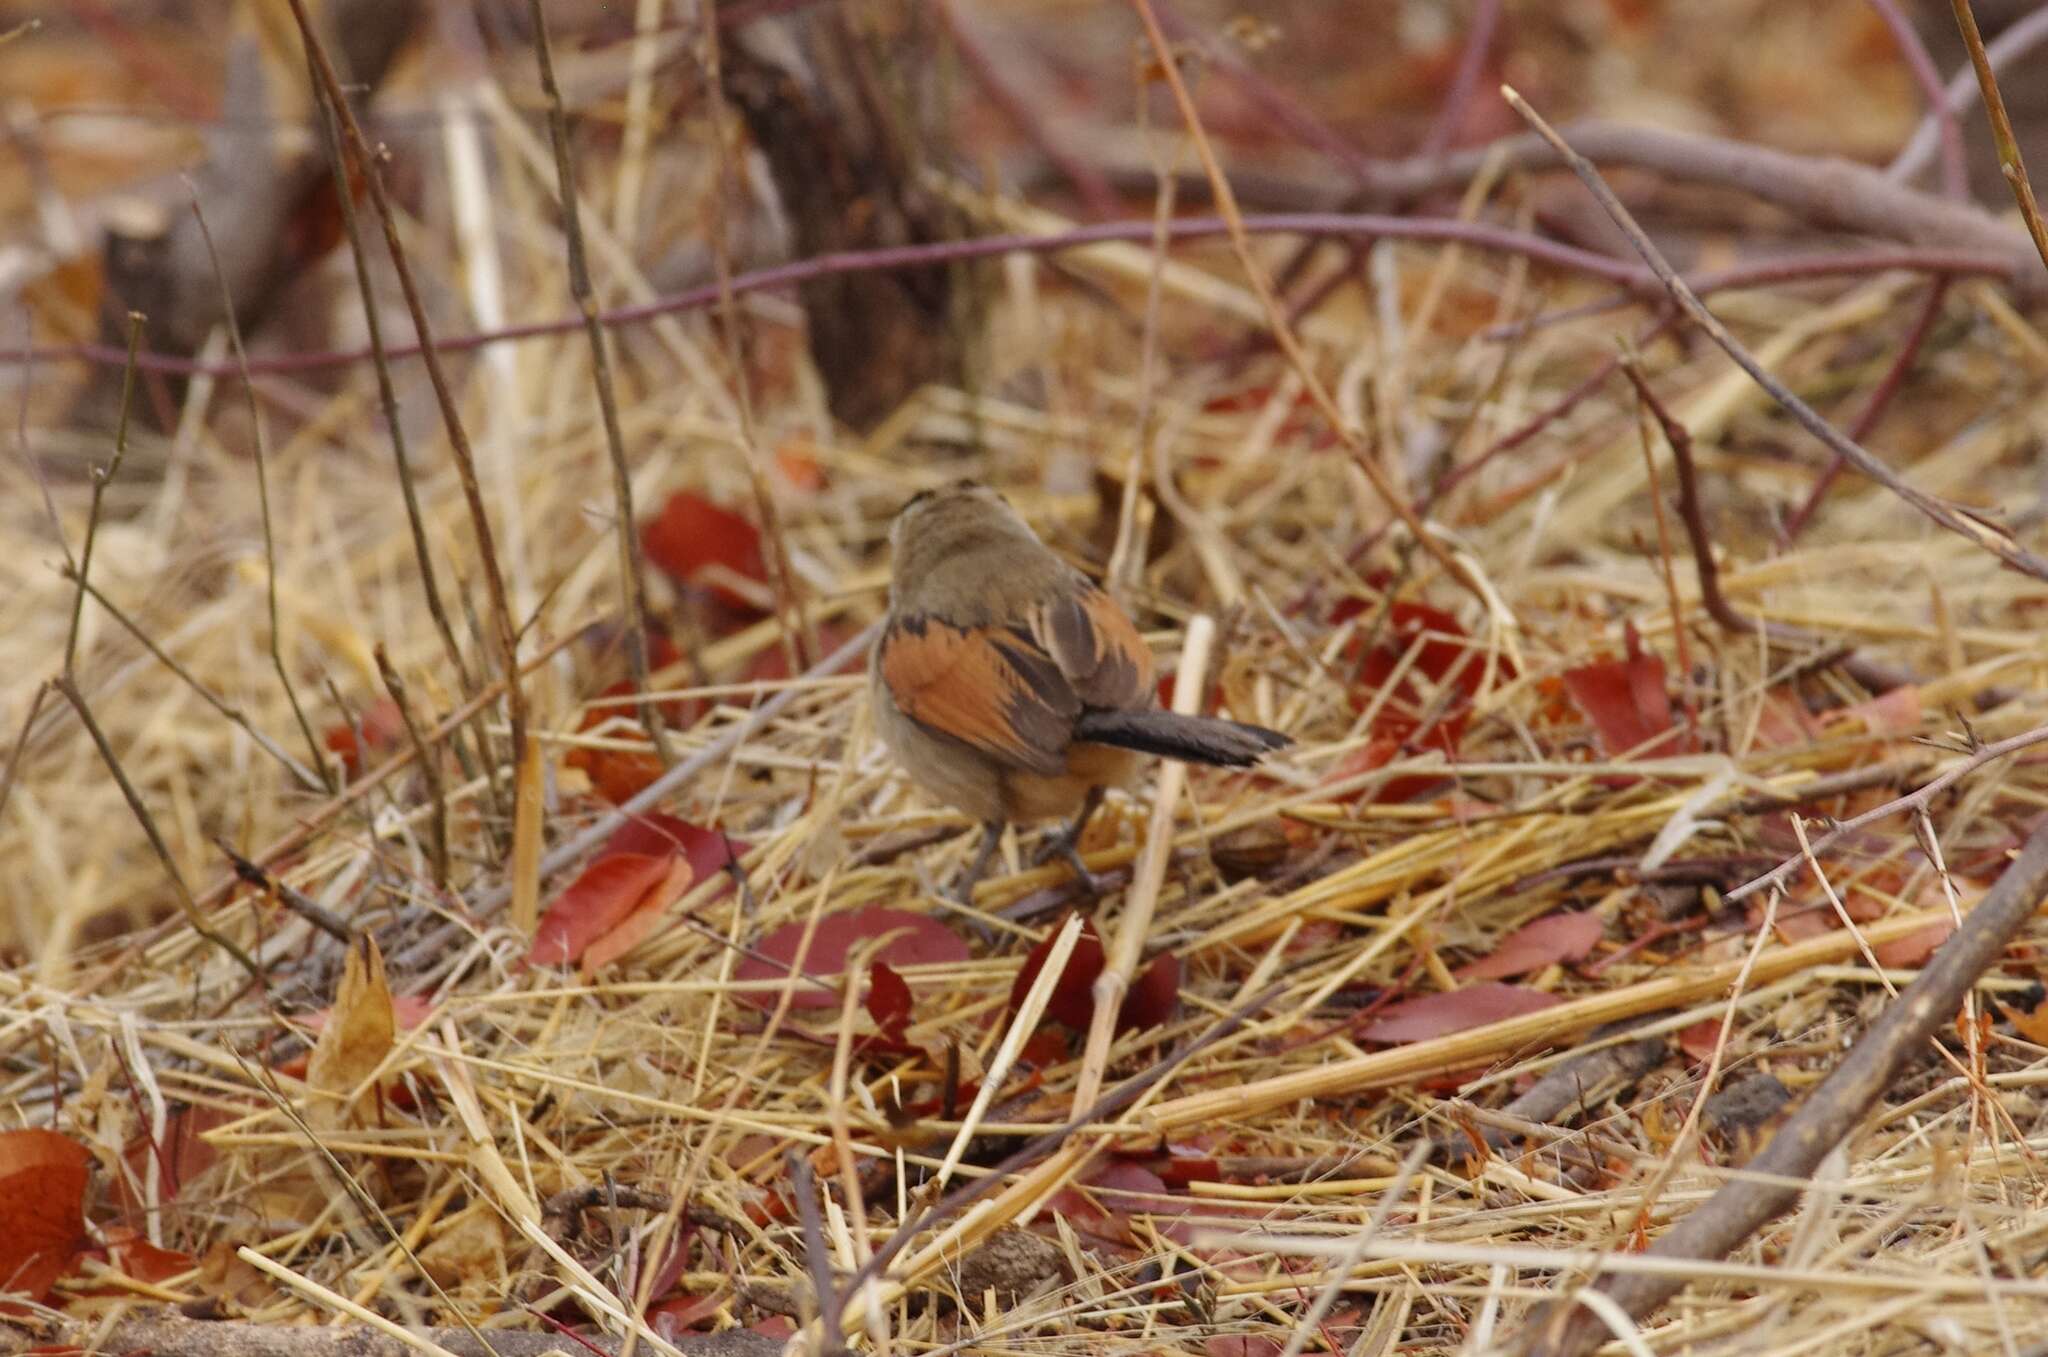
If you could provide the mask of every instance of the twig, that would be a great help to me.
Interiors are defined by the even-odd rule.
[[[324,99],[316,101],[342,223],[350,248],[369,341],[364,351],[373,366],[385,427],[389,437],[426,605],[466,698],[474,695],[476,685],[461,652],[438,585],[438,574],[428,540],[415,478],[389,364],[389,352],[383,336],[380,307],[372,287],[367,257],[336,117]],[[308,52],[308,70],[313,83],[318,84],[317,66]]]
[[[1175,54],[1160,25],[1151,0],[1130,0],[1147,32],[1163,76],[1178,107],[1195,150],[1210,181],[1215,200],[1240,267],[1253,288],[1275,339],[1303,382],[1304,389],[1386,506],[1401,520],[1418,543],[1452,579],[1471,587],[1467,572],[1426,525],[1391,480],[1357,429],[1346,419],[1286,320],[1264,268],[1252,254],[1246,227],[1224,173],[1203,127]]]
[[[1952,75],[1943,90],[1941,110],[1925,113],[1908,142],[1884,172],[1888,178],[1903,182],[1918,176],[1936,152],[1943,116],[1958,117],[1968,108],[1980,102],[1973,64],[1965,66]],[[2048,7],[2039,7],[2017,19],[1988,44],[1986,50],[1990,67],[1998,72],[2048,38]]]
[[[1719,1259],[1797,1201],[1800,1183],[1854,1130],[1904,1066],[1956,1012],[1966,995],[2035,911],[2048,886],[2048,825],[2034,831],[2010,866],[1897,999],[1886,1008],[1835,1069],[1736,1180],[1732,1180],[1650,1247],[1648,1257],[1661,1260]],[[1606,1337],[1605,1326],[1577,1312],[1575,1298],[1558,1302],[1529,1321],[1520,1350],[1530,1357],[1572,1357],[1589,1351]],[[1641,1273],[1616,1276],[1600,1289],[1630,1315],[1640,1319],[1685,1285],[1683,1275]]]
[[[374,658],[381,678],[400,715],[425,781],[430,810],[430,857],[436,886],[444,891],[448,889],[450,864],[446,793],[441,769],[424,737],[413,711],[406,685],[391,665],[382,642],[374,647]]]
[[[613,481],[622,607],[626,620],[625,646],[641,723],[648,732],[662,767],[673,765],[675,755],[658,705],[648,696],[651,685],[646,642],[645,569],[631,481],[604,330],[601,325],[584,246],[577,179],[562,95],[557,83],[545,13],[541,0],[529,0],[529,14],[556,168],[570,290],[583,320]]]
[[[63,672],[68,676],[75,672],[76,651],[81,628],[86,590],[106,489],[126,458],[138,344],[146,319],[141,313],[130,311],[127,317],[129,328],[126,363],[122,384],[113,453],[106,467],[94,469],[88,517],[77,569],[78,588],[74,595],[63,657]]]
[[[243,730],[255,744],[276,760],[308,791],[333,793],[334,788],[300,762],[268,735],[252,724],[241,709],[230,704],[160,646],[140,625],[93,584],[81,581],[86,593],[158,661],[220,715]],[[73,572],[67,567],[64,573],[69,577]]]
[[[322,755],[322,748],[301,703],[296,688],[283,659],[277,589],[277,562],[272,514],[268,489],[266,431],[256,400],[233,296],[195,185],[187,180],[192,209],[222,301],[223,317],[247,406],[254,446],[253,459],[264,545],[268,651],[283,691],[306,744],[316,772],[327,792],[335,790],[330,770]]]
[[[1966,200],[1969,195],[1963,135],[1958,111],[1949,104],[1937,66],[1915,27],[1895,0],[1868,0],[1892,35],[1909,70],[1929,104],[1928,116],[1935,119],[1939,135],[1942,192],[1952,199]]]
[[[1930,282],[1925,298],[1892,363],[1848,429],[1847,437],[1860,444],[1872,431],[1909,374],[1943,306],[1949,286],[1948,278],[1937,277]],[[1791,542],[1804,530],[1848,463],[1838,452],[1814,483],[1803,503],[1787,518],[1783,531],[1786,541]]]
[[[1952,0],[1952,5],[1961,34],[1969,53],[1988,115],[2002,173],[2011,188],[2033,244],[2044,265],[2048,265],[2048,226],[2044,226],[2005,105],[1969,0]]]
[[[230,861],[237,878],[274,896],[280,904],[341,943],[353,944],[357,932],[335,914],[308,896],[267,872],[262,866],[236,852],[224,839],[216,837],[214,843]]]
[[[27,743],[30,732],[50,690],[50,684],[46,681],[37,685],[21,727],[13,744],[4,769],[0,769],[0,816],[4,814]]]
[[[375,207],[395,273],[411,317],[432,388],[436,396],[471,519],[491,605],[492,620],[504,679],[510,741],[515,763],[525,750],[526,707],[517,652],[518,640],[471,449],[450,384],[434,342],[431,324],[397,230],[396,216],[383,181],[378,158],[363,133],[304,0],[288,0],[315,74],[315,86],[337,123]],[[497,761],[486,754],[485,765],[495,767]]]
[[[1968,757],[1914,791],[1844,821],[1836,822],[1830,832],[1813,841],[1811,848],[1818,856],[1863,827],[1901,813],[1925,808],[1937,796],[1963,778],[1996,759],[2048,741],[2048,726],[2041,726],[1980,747]],[[1793,855],[1768,872],[1726,893],[1724,900],[1731,904],[1759,891],[1781,887],[1805,862],[1804,855]]]
[[[1514,90],[1503,87],[1504,98],[1556,149],[1655,273],[1687,315],[1807,430],[1869,477],[1877,481],[1938,524],[1991,552],[2009,565],[2039,579],[2048,579],[2048,561],[1909,483],[1864,448],[1845,437],[1759,363],[1712,314],[1673,269],[1587,159],[1575,151]]]
[[[971,24],[960,16],[955,0],[941,0],[935,7],[968,71],[996,108],[1031,142],[1050,165],[1073,186],[1088,214],[1097,219],[1110,219],[1118,213],[1119,201],[1114,187],[1093,162],[1073,152],[1047,125],[1027,98],[1011,85]]]
[[[1464,244],[1603,279],[1650,295],[1659,292],[1654,273],[1622,260],[1484,222],[1344,212],[1296,212],[1240,216],[1247,235],[1296,234],[1345,239],[1385,238]],[[934,268],[1015,253],[1053,254],[1105,243],[1151,243],[1156,228],[1148,219],[1089,224],[1050,234],[1014,233],[877,249],[833,252],[732,276],[730,289],[737,296],[850,273]],[[2021,301],[2035,300],[2048,286],[2015,276],[2013,258],[2006,252],[1943,243],[1782,257],[1698,275],[1694,290],[1704,292],[1781,282],[1864,275],[1901,270],[1990,277],[2014,288]],[[602,312],[606,326],[631,325],[719,304],[722,294],[714,282]],[[494,344],[575,333],[585,324],[580,316],[521,324],[435,339],[440,353],[470,352]],[[372,357],[368,346],[251,359],[251,371],[258,375],[286,375],[348,366]],[[0,351],[0,365],[66,361],[118,366],[125,360],[123,350],[97,343]],[[233,364],[146,351],[136,359],[140,371],[178,375],[234,376]],[[1221,217],[1182,217],[1170,223],[1165,234],[1175,242],[1196,242],[1228,235],[1231,226]],[[390,358],[420,357],[420,344],[386,346]]]
[[[128,778],[108,738],[93,715],[85,698],[68,672],[52,681],[53,686],[73,707],[148,840],[173,887],[178,904],[189,926],[201,937],[214,944],[240,964],[260,986],[267,989],[267,977],[251,956],[238,944],[208,926],[201,909],[182,876],[154,818],[133,783]]]
[[[727,123],[728,107],[722,72],[720,26],[712,23],[701,28],[705,104],[715,156],[710,234],[716,300],[721,314],[723,337],[739,422],[741,447],[767,551],[778,618],[784,625],[780,641],[791,671],[807,667],[817,641],[807,624],[776,506],[764,468],[749,376],[742,347],[742,328],[730,258],[730,240],[732,171]]]

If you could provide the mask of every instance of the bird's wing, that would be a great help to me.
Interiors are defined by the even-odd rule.
[[[1030,628],[1040,650],[1052,660],[1085,707],[1121,709],[1152,704],[1153,656],[1131,620],[1107,593],[1087,581],[1082,586],[1037,609]]]
[[[1062,669],[1027,629],[992,626],[959,627],[927,614],[912,613],[893,616],[880,641],[878,669],[898,709],[925,729],[968,745],[1014,767],[1050,775],[1064,771],[1066,750],[1084,701]]]

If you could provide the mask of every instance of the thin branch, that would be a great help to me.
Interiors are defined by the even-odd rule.
[[[386,689],[398,710],[426,783],[430,812],[431,859],[435,885],[445,892],[449,884],[450,862],[446,793],[441,769],[424,737],[413,711],[406,686],[390,663],[381,641],[374,649],[375,662]]]
[[[341,943],[351,944],[357,932],[331,911],[301,892],[267,872],[262,866],[236,852],[224,839],[216,837],[215,844],[229,860],[238,879],[271,895],[284,907]]]
[[[2035,830],[2010,866],[1894,1002],[1889,1004],[1836,1068],[1743,1171],[1652,1245],[1647,1256],[1660,1260],[1709,1260],[1724,1257],[1763,1225],[1792,1207],[1819,1164],[1856,1129],[1906,1064],[1953,1017],[1972,988],[2034,913],[2048,887],[2048,825]],[[1609,1335],[1605,1325],[1578,1308],[1579,1297],[1556,1301],[1529,1320],[1517,1349],[1529,1357],[1572,1357],[1589,1352]],[[1634,1273],[1615,1277],[1600,1287],[1628,1315],[1641,1319],[1685,1285],[1681,1273]]]
[[[360,172],[377,213],[394,270],[410,314],[448,437],[471,519],[490,600],[493,626],[504,678],[510,740],[515,760],[523,755],[527,717],[517,652],[518,640],[471,449],[449,381],[433,339],[431,324],[397,230],[396,216],[383,181],[378,157],[367,141],[304,0],[288,0],[314,71],[317,92],[325,101]],[[496,760],[486,757],[486,765],[495,766]]]
[[[659,706],[648,695],[651,685],[646,642],[645,569],[630,474],[605,335],[587,262],[580,216],[580,197],[563,99],[556,77],[546,18],[541,0],[529,0],[529,15],[555,162],[571,294],[583,319],[613,481],[623,613],[626,617],[625,646],[641,723],[648,732],[662,767],[672,766],[675,756]]]
[[[77,569],[77,589],[74,594],[63,658],[63,673],[69,676],[75,672],[76,651],[81,628],[86,590],[106,488],[120,469],[126,455],[139,341],[146,318],[141,313],[128,312],[129,334],[113,453],[107,466],[94,470],[88,517]]]
[[[1952,0],[1952,6],[1962,36],[1969,53],[1988,115],[2002,173],[2011,188],[2032,242],[2044,265],[2048,265],[2048,231],[2035,198],[2003,99],[1969,0]]]
[[[1970,774],[1995,760],[2048,741],[2048,726],[2042,726],[1976,748],[1971,755],[1914,791],[1844,821],[1834,822],[1832,830],[1812,842],[1811,850],[1817,857],[1866,826],[1908,811],[1917,811],[1930,805],[1934,798]],[[1804,854],[1791,856],[1770,871],[1726,893],[1724,900],[1731,904],[1759,891],[1781,887],[1806,862]]]
[[[0,769],[0,817],[4,814],[28,740],[32,728],[51,687],[46,680],[37,686],[16,739],[12,746],[4,769]]]
[[[158,661],[220,715],[244,731],[256,745],[278,762],[309,792],[330,792],[335,790],[327,781],[306,767],[268,735],[255,726],[239,708],[230,704],[160,646],[140,625],[92,583],[80,581],[86,593]],[[67,568],[65,572],[68,578],[73,572]]]
[[[1301,212],[1242,216],[1246,235],[1309,235],[1341,239],[1385,238],[1459,244],[1499,253],[1518,254],[1549,267],[1604,279],[1644,296],[1658,293],[1657,278],[1650,270],[1604,255],[1489,223],[1347,212]],[[840,251],[732,276],[730,286],[735,297],[850,273],[934,268],[1015,253],[1053,254],[1105,243],[1152,243],[1155,226],[1147,219],[1090,224],[1051,234],[1015,233],[860,251]],[[2013,259],[2003,251],[1935,245],[1792,256],[1701,274],[1690,282],[1700,293],[1789,281],[1874,274],[1897,270],[1986,277],[2014,286],[2019,300],[2030,301],[2048,290],[2048,285],[2015,276]],[[716,282],[605,311],[599,317],[610,328],[645,323],[666,315],[705,309],[723,300]],[[574,333],[585,325],[580,315],[436,339],[440,353],[469,352],[495,344]],[[250,371],[258,375],[287,375],[349,366],[374,356],[370,346],[253,358]],[[81,362],[118,367],[125,359],[121,348],[83,343],[0,352],[0,366],[38,362]],[[234,364],[145,352],[136,358],[139,370],[189,376],[234,376]],[[1220,217],[1184,217],[1170,222],[1165,235],[1174,242],[1198,242],[1228,235],[1231,226]],[[388,345],[390,359],[420,357],[422,345]]]
[[[1452,579],[1469,586],[1469,577],[1446,546],[1428,529],[1412,505],[1397,489],[1358,431],[1348,422],[1287,321],[1262,264],[1253,256],[1245,222],[1237,210],[1232,190],[1200,121],[1176,54],[1162,29],[1151,0],[1130,0],[1144,26],[1163,75],[1208,178],[1237,261],[1257,297],[1271,331],[1325,421],[1342,442],[1381,500],[1405,525],[1415,540]]]
[[[1945,303],[1950,280],[1940,276],[1931,281],[1926,295],[1894,359],[1847,430],[1847,438],[1860,444],[1869,436],[1908,377]],[[1787,543],[1796,539],[1808,525],[1847,465],[1847,459],[1836,453],[1810,489],[1806,499],[1788,517],[1782,530]]]
[[[264,545],[268,649],[276,673],[320,779],[328,792],[335,790],[328,765],[322,757],[322,747],[308,719],[282,655],[280,618],[277,589],[277,562],[268,481],[265,428],[255,396],[233,296],[195,186],[188,180],[192,209],[222,301],[223,316],[251,422],[251,433],[254,443],[253,459]]]
[[[1684,283],[1588,160],[1570,147],[1516,92],[1504,87],[1504,96],[1570,166],[1664,284],[1685,314],[1812,434],[1870,478],[1877,481],[1938,524],[1994,554],[2010,566],[2038,579],[2048,579],[2048,562],[2001,533],[1910,484],[1864,448],[1844,436],[1758,362]]]
[[[344,232],[349,244],[369,342],[364,351],[375,371],[381,409],[391,445],[426,605],[466,698],[474,694],[476,686],[455,636],[439,587],[388,358],[377,299],[374,292],[337,119],[325,101],[316,101]],[[317,68],[308,52],[309,75],[317,84]]]
[[[1883,172],[1889,178],[1903,183],[1919,175],[1936,153],[1943,115],[1960,117],[1962,113],[1980,102],[1973,65],[1966,65],[1953,74],[1944,89],[1940,112],[1932,111],[1925,114],[1906,145]],[[1989,65],[1998,72],[2048,39],[2048,6],[2042,6],[2017,19],[1988,44],[1986,51]]]
[[[1963,135],[1958,112],[1948,101],[1938,68],[1916,29],[1895,0],[1867,0],[1893,36],[1909,71],[1929,102],[1928,116],[1935,119],[1939,135],[1942,192],[1952,199],[1967,199],[1969,195]]]
[[[229,955],[244,968],[260,987],[267,988],[267,979],[255,960],[237,943],[212,929],[182,876],[154,818],[133,783],[129,780],[109,740],[92,713],[91,708],[69,672],[52,681],[56,690],[71,704],[143,831],[172,885],[180,910],[193,931]]]

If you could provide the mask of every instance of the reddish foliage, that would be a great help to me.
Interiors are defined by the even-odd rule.
[[[192,1269],[197,1263],[191,1255],[156,1246],[134,1228],[114,1225],[105,1231],[105,1251],[110,1264],[129,1277],[145,1283],[158,1284]]]
[[[1554,1006],[1562,1001],[1560,996],[1524,987],[1487,982],[1394,1003],[1360,1033],[1364,1040],[1394,1044],[1426,1040]]]
[[[362,713],[355,724],[345,722],[329,727],[323,734],[323,743],[328,750],[340,756],[346,777],[352,781],[360,776],[372,759],[394,751],[404,733],[402,716],[395,702],[386,697],[375,702]]]
[[[906,981],[885,962],[877,961],[870,966],[870,981],[864,1005],[881,1035],[890,1042],[902,1043],[913,1011],[913,995]]]
[[[1090,1024],[1094,1006],[1092,986],[1106,964],[1100,939],[1091,921],[1085,922],[1045,1008],[1045,1018],[1084,1032]],[[1013,983],[1007,1010],[1013,1015],[1020,1009],[1025,997],[1035,983],[1065,922],[1063,918],[1027,956]]]
[[[1708,1018],[1690,1025],[1678,1032],[1678,1041],[1682,1050],[1696,1063],[1703,1065],[1709,1062],[1719,1038],[1721,1022],[1718,1018]]]
[[[1871,952],[1883,967],[1915,967],[1925,962],[1933,953],[1956,929],[1952,920],[1941,920],[1925,926],[1892,941],[1874,945]]]
[[[805,974],[826,981],[845,972],[850,951],[862,944],[892,934],[873,959],[894,967],[965,962],[970,954],[966,943],[930,915],[880,907],[867,907],[819,918],[801,969]],[[745,981],[780,981],[790,976],[806,927],[801,921],[780,927],[761,938],[735,968],[736,978]],[[793,988],[791,1006],[796,1009],[838,1008],[840,996],[816,985],[800,982]],[[761,1009],[773,1009],[780,996],[773,990],[742,993],[738,1000]]]
[[[581,960],[600,942],[641,915],[649,916],[647,926],[657,919],[659,910],[687,888],[692,872],[688,864],[675,854],[616,853],[596,859],[552,901],[539,923],[527,960],[534,965],[567,964]],[[615,944],[606,948],[605,961],[618,953]]]
[[[1554,963],[1578,959],[1590,952],[1603,936],[1604,924],[1596,911],[1551,914],[1531,922],[1507,937],[1489,955],[1458,968],[1453,974],[1461,980],[1497,980],[1537,970]]]
[[[718,1295],[695,1295],[683,1294],[653,1302],[647,1307],[646,1316],[655,1332],[663,1338],[672,1342],[681,1334],[695,1328],[716,1314],[728,1298]]]
[[[1107,964],[1103,948],[1092,922],[1086,922],[1048,1001],[1044,1017],[1076,1031],[1086,1031],[1092,1023],[1095,1006],[1093,986]],[[1119,1033],[1163,1025],[1177,1013],[1181,969],[1177,956],[1163,952],[1133,978],[1121,1005],[1115,1030]],[[1013,983],[1008,1010],[1014,1016],[1043,968],[1064,921],[1029,953]]]
[[[649,812],[629,818],[606,842],[597,855],[600,859],[619,854],[678,855],[692,867],[692,880],[704,880],[721,873],[748,850],[748,843],[728,837],[720,830],[693,825],[666,812]],[[726,885],[712,895],[717,899],[731,890],[729,878]]]
[[[1564,672],[1561,679],[1572,702],[1592,724],[1604,750],[1609,756],[1647,758],[1682,752],[1675,729],[1673,708],[1666,684],[1666,667],[1660,656],[1642,650],[1632,627],[1627,632],[1627,655],[1624,659],[1600,661]]]
[[[70,1272],[88,1243],[82,1205],[93,1158],[83,1144],[58,1133],[36,1128],[0,1132],[0,1289],[26,1295],[32,1301],[41,1301],[58,1280]],[[12,1313],[11,1307],[0,1306],[0,1313]]]
[[[744,579],[765,583],[767,574],[759,530],[746,518],[686,489],[673,494],[655,516],[642,524],[641,531],[646,558],[684,586],[694,586],[708,566],[723,566]],[[711,592],[733,606],[751,608],[753,600],[735,590],[713,582]]]
[[[166,1119],[164,1132],[154,1147],[147,1135],[138,1135],[125,1146],[121,1155],[127,1172],[115,1175],[115,1197],[124,1214],[137,1219],[149,1206],[138,1196],[147,1179],[148,1163],[153,1156],[158,1162],[160,1201],[168,1202],[176,1197],[182,1188],[212,1165],[219,1154],[203,1135],[236,1119],[237,1115],[223,1108],[189,1106],[175,1108]]]
[[[1375,633],[1354,638],[1348,652],[1356,661],[1355,681],[1348,698],[1361,713],[1378,704],[1370,726],[1371,740],[1332,770],[1331,779],[1354,776],[1385,765],[1405,753],[1433,749],[1455,758],[1470,719],[1471,703],[1485,676],[1485,657],[1471,643],[1464,629],[1449,612],[1424,604],[1398,600],[1388,605]],[[1373,793],[1374,802],[1404,802],[1441,783],[1441,775],[1421,774],[1392,778]],[[1349,597],[1332,608],[1332,625],[1373,613],[1380,605]],[[1368,580],[1376,589],[1390,588],[1391,577],[1380,571]],[[1511,677],[1513,668],[1502,658],[1496,672]],[[1426,730],[1422,723],[1425,712],[1437,711]],[[1412,648],[1417,653],[1404,671],[1402,662]],[[1447,704],[1441,691],[1446,684],[1452,689]]]

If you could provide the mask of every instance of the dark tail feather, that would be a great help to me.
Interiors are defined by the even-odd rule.
[[[1263,755],[1291,743],[1287,736],[1263,727],[1211,717],[1182,715],[1159,709],[1119,710],[1095,710],[1084,711],[1077,724],[1076,735],[1080,741],[1109,745],[1183,761],[1222,766],[1244,767],[1255,764]]]

